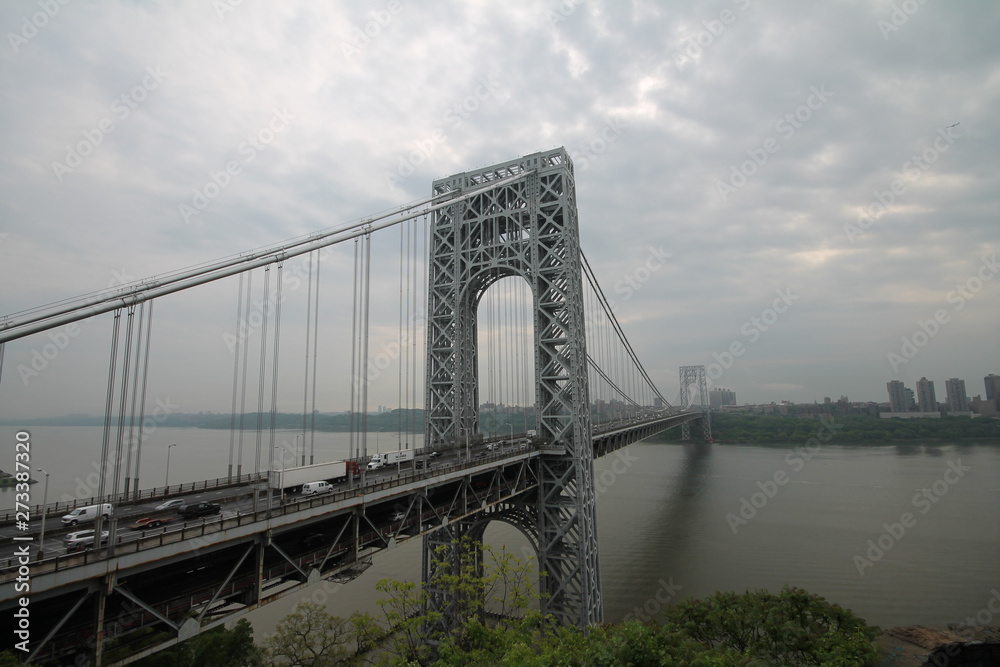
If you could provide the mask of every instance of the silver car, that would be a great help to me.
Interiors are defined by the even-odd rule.
[[[171,499],[157,506],[155,509],[159,511],[171,509],[178,508],[186,504],[186,501],[183,499]]]
[[[94,529],[88,529],[67,534],[64,538],[65,544],[67,551],[78,551],[93,548],[95,533]],[[106,544],[108,539],[109,531],[102,531],[101,536],[101,540],[102,544]]]

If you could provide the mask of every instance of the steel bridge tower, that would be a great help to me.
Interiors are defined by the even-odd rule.
[[[592,426],[590,421],[582,273],[573,165],[564,147],[434,181],[432,194],[459,193],[520,175],[524,176],[462,202],[435,211],[431,225],[429,253],[427,373],[426,380],[427,447],[461,447],[478,432],[477,306],[489,286],[504,277],[517,276],[529,283],[533,297],[536,430],[545,443],[539,465],[540,490],[517,510],[533,519],[538,555],[543,612],[553,614],[560,624],[586,626],[603,621],[594,492]],[[475,519],[465,525],[451,524],[424,538],[424,583],[429,586],[434,575],[433,549],[475,528]],[[454,627],[444,595],[429,589],[432,601],[445,615],[441,628]]]
[[[693,402],[691,395],[691,385],[697,385],[700,405],[705,412],[705,417],[701,419],[703,428],[703,436],[706,441],[711,441],[712,437],[711,427],[710,406],[705,369],[704,365],[696,366],[680,366],[679,371],[680,395],[680,403],[683,409],[689,409]],[[690,440],[690,423],[685,423],[681,425],[682,433],[682,440]]]

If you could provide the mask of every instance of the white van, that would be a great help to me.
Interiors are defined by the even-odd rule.
[[[328,492],[332,491],[332,485],[325,481],[314,481],[303,484],[302,491],[302,495],[306,496]]]
[[[113,510],[112,504],[107,503],[100,505],[94,505],[76,508],[71,512],[61,518],[63,525],[74,526],[83,523],[93,522],[96,518],[99,511],[105,518],[109,518]]]

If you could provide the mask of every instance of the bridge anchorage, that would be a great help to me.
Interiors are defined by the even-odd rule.
[[[408,540],[423,539],[422,575],[431,603],[442,615],[438,630],[446,632],[460,621],[445,591],[434,591],[436,548],[466,536],[479,541],[490,521],[508,522],[524,534],[538,558],[543,611],[561,624],[585,626],[603,621],[593,460],[673,427],[701,419],[708,429],[703,409],[674,409],[656,388],[631,347],[580,248],[573,165],[562,147],[435,181],[432,196],[369,219],[198,267],[7,317],[0,324],[0,344],[104,313],[120,318],[142,303],[229,277],[243,276],[338,243],[363,239],[368,256],[372,233],[430,215],[426,253],[428,284],[426,324],[425,445],[393,469],[335,482],[331,494],[284,497],[262,509],[257,501],[271,469],[210,482],[185,482],[187,499],[224,502],[221,514],[192,520],[172,517],[166,526],[148,531],[117,531],[176,490],[132,488],[133,499],[102,492],[80,504],[114,502],[107,546],[72,553],[50,548],[25,562],[0,556],[0,613],[9,625],[19,600],[18,577],[31,576],[31,661],[57,665],[84,655],[93,664],[126,664],[322,581],[344,582],[362,571],[374,554]],[[476,314],[490,286],[510,277],[524,282],[532,304],[534,432],[479,443],[481,396],[493,390],[490,380],[479,377],[479,328],[489,331],[491,321]],[[110,447],[106,428],[101,466],[119,486],[123,452]],[[0,548],[12,548],[14,514],[0,515]],[[364,444],[350,456],[362,470],[370,458]],[[140,376],[122,372],[121,395]],[[703,367],[699,376],[703,407],[707,405]],[[367,330],[368,306],[354,330]],[[682,398],[687,405],[688,385],[682,371]],[[312,590],[326,597],[330,590],[321,584]],[[119,409],[119,434],[125,421]],[[228,498],[215,496],[225,486]],[[367,399],[358,405],[366,416]]]

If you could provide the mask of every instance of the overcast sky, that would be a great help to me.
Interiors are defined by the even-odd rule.
[[[939,401],[947,378],[964,378],[970,395],[983,393],[983,375],[1000,372],[1000,268],[991,260],[1000,247],[998,166],[1000,102],[1000,6],[992,2],[700,2],[308,3],[282,2],[56,3],[0,3],[0,138],[0,309],[4,314],[233,254],[350,221],[425,196],[435,178],[564,145],[574,158],[582,244],[642,360],[667,397],[677,395],[677,366],[716,363],[714,385],[735,389],[738,401],[887,400],[887,380],[935,379]],[[188,412],[230,410],[233,358],[223,336],[235,327],[236,278],[156,303],[149,395]],[[88,321],[53,359],[32,358],[52,341],[43,333],[8,345],[0,391],[2,417],[103,411],[111,317]],[[319,410],[345,409],[352,246],[339,246],[324,263]],[[306,288],[292,291],[282,321],[281,409],[301,409]],[[375,242],[375,341],[382,344],[396,328],[399,234]],[[370,402],[396,405],[396,385],[383,377]]]

